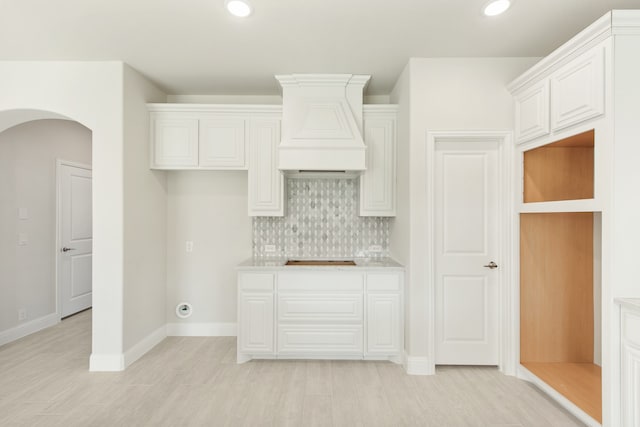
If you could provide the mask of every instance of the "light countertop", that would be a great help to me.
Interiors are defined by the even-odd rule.
[[[640,311],[640,298],[617,298],[616,297],[615,302],[624,307],[638,311]]]
[[[353,266],[335,265],[337,266],[286,266],[287,258],[251,258],[243,262],[237,266],[237,270],[262,270],[266,269],[283,270],[302,270],[306,271],[313,270],[319,270],[323,271],[330,270],[339,270],[344,271],[366,269],[397,269],[404,270],[404,266],[392,259],[388,258],[351,258],[357,264]],[[338,260],[336,257],[331,259]]]

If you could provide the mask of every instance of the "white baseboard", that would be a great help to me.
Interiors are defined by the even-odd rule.
[[[524,380],[532,383],[562,406],[569,412],[589,427],[600,427],[602,425],[573,403],[521,365],[519,365],[518,368],[517,377]]]
[[[237,323],[168,323],[166,326],[166,336],[235,336],[237,335]]]
[[[111,372],[122,371],[125,369],[124,358],[124,354],[96,354],[92,353],[90,357],[90,365],[89,370],[92,372]]]
[[[434,365],[429,362],[428,358],[424,357],[412,357],[405,353],[405,362],[404,364],[407,374],[412,375],[435,375],[435,369]]]
[[[167,337],[166,333],[167,329],[165,325],[163,325],[144,338],[124,353],[124,367],[125,369],[161,342]]]
[[[3,345],[19,339],[41,330],[55,325],[60,322],[60,317],[56,312],[51,314],[47,315],[22,324],[2,332],[0,332],[0,345]]]

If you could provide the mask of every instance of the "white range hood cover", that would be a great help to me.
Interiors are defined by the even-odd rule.
[[[335,74],[293,74],[276,76],[283,89],[282,139],[278,150],[279,170],[292,171],[308,170],[315,171],[365,171],[366,148],[362,137],[363,91],[370,78],[369,75]]]

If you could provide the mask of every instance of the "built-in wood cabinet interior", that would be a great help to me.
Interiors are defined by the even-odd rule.
[[[594,212],[554,212],[550,213],[523,213],[520,217],[520,359],[522,365],[598,421],[602,420],[601,381],[601,369],[594,361]]]
[[[589,199],[594,199],[594,149],[595,131],[591,130],[580,134],[524,152],[524,187],[523,198],[525,203]]]

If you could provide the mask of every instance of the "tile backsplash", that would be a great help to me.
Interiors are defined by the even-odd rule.
[[[348,179],[340,178],[328,179],[288,178],[286,184],[286,217],[254,217],[253,222],[253,257],[284,257],[307,258],[330,257],[338,258],[349,257],[385,257],[389,255],[389,232],[390,218],[378,217],[358,217],[359,189],[359,180],[355,178]],[[266,251],[268,245],[273,245],[276,251]]]

